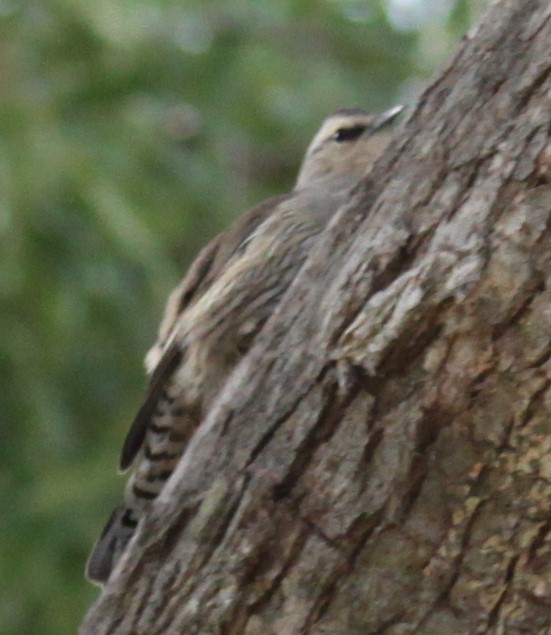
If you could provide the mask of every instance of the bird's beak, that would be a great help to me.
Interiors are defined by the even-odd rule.
[[[373,129],[377,130],[386,126],[393,122],[404,110],[405,107],[402,105],[397,105],[385,111],[376,117],[373,123]]]

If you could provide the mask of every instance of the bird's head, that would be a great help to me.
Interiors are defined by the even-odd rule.
[[[396,106],[378,115],[370,114],[360,109],[346,109],[338,110],[326,119],[308,147],[300,169],[295,188],[306,186],[320,178],[342,176],[359,179],[370,170],[373,164],[382,153],[392,137],[392,125],[397,117],[403,110],[403,106]]]

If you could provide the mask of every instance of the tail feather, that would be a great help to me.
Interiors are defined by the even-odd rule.
[[[163,397],[160,410],[145,431],[144,443],[138,454],[134,471],[127,483],[125,490],[124,503],[115,509],[93,549],[86,566],[86,576],[90,581],[101,585],[105,584],[134,532],[139,520],[150,510],[152,503],[158,496],[174,469],[185,448],[188,440],[196,426],[196,422],[168,393]]]
[[[115,509],[94,546],[86,566],[86,576],[91,582],[102,585],[106,583],[112,571],[134,532],[137,523],[132,517],[130,510],[126,506],[122,505]]]

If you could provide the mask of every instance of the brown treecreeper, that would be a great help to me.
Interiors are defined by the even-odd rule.
[[[240,217],[228,230],[217,237],[202,250],[179,285],[170,295],[160,329],[158,340],[145,358],[150,380],[146,397],[132,424],[122,450],[120,466],[124,471],[134,465],[125,493],[124,502],[115,510],[97,542],[87,563],[86,575],[92,582],[105,583],[140,521],[172,473],[188,442],[230,373],[248,350],[303,264],[313,244],[330,219],[347,199],[349,192],[369,171],[392,137],[391,124],[403,108],[395,107],[379,115],[371,115],[359,109],[346,109],[338,111],[325,120],[307,149],[293,191],[267,200]]]

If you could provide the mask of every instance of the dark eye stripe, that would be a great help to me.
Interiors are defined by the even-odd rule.
[[[366,130],[366,125],[357,125],[352,127],[346,128],[341,128],[336,131],[334,135],[334,139],[338,142],[349,141],[356,139]]]

